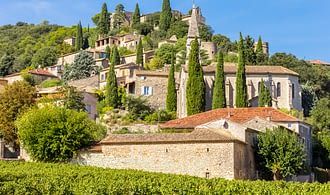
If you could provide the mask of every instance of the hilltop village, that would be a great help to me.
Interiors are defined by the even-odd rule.
[[[313,78],[308,70],[329,72],[327,63],[318,61],[304,62],[289,54],[279,53],[270,56],[268,42],[262,41],[260,36],[256,42],[252,37],[240,35],[240,40],[232,42],[224,35],[212,35],[212,29],[207,24],[201,8],[194,4],[187,15],[171,9],[169,0],[163,0],[163,11],[142,15],[137,3],[134,12],[125,11],[122,4],[117,5],[113,13],[108,12],[107,5],[103,4],[102,10],[93,17],[96,28],[85,28],[79,23],[67,33],[56,47],[45,47],[39,50],[27,61],[30,65],[21,65],[21,61],[15,60],[8,66],[2,64],[0,69],[2,76],[0,83],[3,98],[0,103],[0,109],[7,110],[0,120],[1,133],[0,158],[14,158],[51,162],[66,161],[79,164],[122,169],[135,169],[156,172],[182,174],[208,178],[245,179],[260,179],[272,175],[275,180],[294,175],[296,180],[311,181],[315,180],[312,173],[307,171],[314,166],[325,167],[328,161],[323,154],[313,153],[313,128],[319,132],[330,130],[320,126],[315,127],[324,111],[317,111],[318,102],[329,105],[324,98],[329,95],[327,91],[329,78],[325,78],[321,84]],[[281,160],[270,157],[270,153],[276,153],[276,149],[261,153],[263,135],[274,136],[289,144],[280,145],[285,152],[278,154]],[[67,133],[59,140],[50,141],[63,130],[45,119],[55,117],[54,122],[63,121],[65,131],[71,128],[80,136],[63,139],[73,132]],[[77,115],[76,119],[80,123],[75,125],[89,124],[78,130],[68,122],[72,115],[71,110],[85,113],[89,120]],[[66,146],[65,142],[76,143],[75,139],[88,140],[73,146]],[[9,61],[13,58],[7,50],[2,59]],[[44,129],[53,129],[51,134],[45,138]],[[86,128],[94,134],[83,137]],[[55,111],[57,107],[69,110],[65,115],[63,111]],[[279,164],[263,164],[265,159]],[[12,106],[5,101],[10,96],[10,102],[18,106]],[[63,150],[61,144],[71,150]],[[24,41],[33,41],[32,36]],[[43,122],[51,125],[42,127]],[[290,166],[290,171],[286,171],[286,166]],[[46,113],[54,108],[53,113]],[[26,90],[27,94],[19,95]]]

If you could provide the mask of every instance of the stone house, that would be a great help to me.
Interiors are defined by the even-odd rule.
[[[125,35],[116,36],[112,36],[100,38],[95,42],[95,50],[102,51],[103,53],[108,45],[111,49],[115,44],[118,47],[125,47],[130,50],[135,51],[136,47],[139,42],[140,38],[142,37],[141,35],[129,34],[123,34]]]
[[[77,37],[69,37],[71,38],[64,39],[64,41],[63,42],[69,45],[74,47],[75,46],[76,38]]]
[[[136,54],[134,53],[135,54],[126,55],[121,57],[121,64],[136,63]],[[155,51],[154,50],[150,50],[148,51],[144,51],[143,54],[143,59],[144,63],[146,63],[150,62],[150,61],[153,57],[155,53]]]
[[[40,68],[38,69],[30,70],[28,73],[32,75],[33,79],[38,83],[40,83],[45,80],[51,79],[55,79],[58,78],[57,76],[51,73],[45,69]],[[24,80],[21,74],[22,73],[13,73],[15,74],[8,75],[3,78],[3,80],[6,80],[8,84],[11,84],[16,81],[20,81]]]

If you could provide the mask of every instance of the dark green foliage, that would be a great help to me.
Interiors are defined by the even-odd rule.
[[[247,35],[243,41],[244,45],[244,48],[245,60],[248,65],[255,65],[256,63],[256,54],[254,50],[254,39],[248,35],[248,37]]]
[[[256,47],[256,64],[259,65],[263,65],[267,64],[268,59],[268,55],[267,54],[263,52],[263,45],[261,37],[259,35],[259,37]]]
[[[164,110],[158,110],[156,111],[151,114],[147,116],[146,116],[144,120],[149,123],[155,123],[155,122],[159,123],[163,123],[167,121],[172,120],[176,118],[176,112],[171,112]]]
[[[197,38],[195,38],[191,45],[191,49],[189,57],[188,70],[188,78],[186,91],[187,113],[189,115],[191,115],[199,113],[204,111],[205,107],[205,85],[203,75],[203,70],[200,64],[199,57],[199,44]]]
[[[79,22],[77,26],[76,38],[75,47],[76,45],[76,50],[78,51],[82,49],[83,47],[83,42],[84,44],[83,38],[84,40],[83,36],[83,32],[81,22]]]
[[[245,69],[245,62],[246,64],[245,57],[245,52],[242,34],[240,32],[240,40],[238,46],[238,62],[236,76],[236,94],[235,105],[237,108],[242,107],[246,107],[248,106],[247,95],[246,76]]]
[[[70,160],[77,151],[78,150],[94,141],[97,141],[103,138],[105,134],[105,128],[95,124],[95,123],[87,118],[87,114],[84,112],[80,112],[60,107],[52,107],[44,106],[46,107],[32,109],[23,114],[15,123],[17,127],[20,141],[22,142],[24,147],[33,160],[47,162],[61,162]]]
[[[11,69],[13,68],[15,60],[15,58],[12,52],[14,51],[11,49],[7,49],[5,53],[0,59],[0,76],[4,76],[9,74],[10,72],[11,74]]]
[[[40,87],[45,88],[53,87],[62,85],[63,83],[63,81],[59,79],[49,79],[47,80],[46,80],[41,83],[40,82]]]
[[[79,111],[86,111],[85,105],[83,102],[84,97],[83,97],[82,93],[78,92],[76,88],[72,86],[71,86],[66,85],[61,88],[61,92],[63,95],[64,96],[63,99],[62,98],[64,105],[63,103],[64,108]]]
[[[89,48],[89,36],[90,38],[89,25],[88,28],[87,32],[83,34],[83,42],[82,49],[84,50]]]
[[[314,89],[312,85],[307,82],[306,84],[302,85],[301,86],[302,91],[301,92],[302,100],[302,104],[304,115],[305,117],[310,116],[310,112],[314,106],[317,101],[317,97]]]
[[[271,130],[267,129],[265,133],[259,133],[258,138],[257,151],[261,158],[266,168],[268,168],[274,175],[274,180],[276,180],[299,173],[299,171],[303,170],[305,165],[306,159],[306,155],[304,145],[301,139],[295,133],[283,128],[278,127]]]
[[[212,36],[212,42],[216,44],[217,45],[217,49],[222,52],[226,54],[227,53],[231,50],[232,44],[229,38],[225,36],[220,34],[217,34]]]
[[[175,51],[175,47],[173,45],[169,44],[163,44],[161,47],[156,50],[155,56],[159,58],[160,60],[161,58],[162,63],[165,64],[171,64],[172,54],[173,51]]]
[[[316,129],[314,130],[319,131],[330,131],[330,99],[328,98],[323,98],[318,101],[317,101],[310,114],[311,116],[311,122]],[[329,148],[330,150],[330,147]]]
[[[174,21],[176,22],[171,23],[170,27],[167,32],[167,37],[172,37],[170,36],[176,35],[176,36],[178,39],[183,38],[186,36],[187,36],[188,32],[188,28],[189,28],[188,24],[186,22],[179,20]]]
[[[268,88],[265,84],[265,83],[262,78],[260,84],[260,88],[258,100],[258,107],[266,107],[264,106],[271,107],[272,105],[272,98],[270,92]]]
[[[212,109],[223,108],[227,107],[226,106],[225,89],[225,81],[224,66],[223,53],[221,52],[218,53],[217,65],[215,75],[215,80],[213,88],[212,107]]]
[[[142,96],[137,97],[129,95],[126,98],[126,105],[125,103],[126,110],[130,113],[125,116],[125,120],[129,122],[133,122],[139,120],[144,120],[146,116],[147,116],[152,113],[152,110],[149,105],[146,99]]]
[[[168,82],[167,90],[166,105],[166,111],[169,112],[176,112],[177,108],[177,96],[175,78],[175,72],[174,59],[175,61],[174,55],[175,55],[173,51],[172,53],[171,62],[170,73],[169,71]]]
[[[153,30],[153,26],[151,24],[147,23],[142,23],[135,25],[135,28],[139,34],[146,36],[150,34]]]
[[[122,4],[118,4],[117,6],[116,4],[115,12],[113,16],[113,28],[119,30],[121,28],[122,24],[124,21],[125,17],[125,13],[124,6]]]
[[[65,66],[63,76],[63,80],[66,82],[73,80],[83,79],[91,76],[92,71],[94,71],[94,68],[91,66],[94,64],[94,60],[92,56],[87,52],[86,51],[82,51],[76,56],[75,56],[73,64]]]
[[[213,31],[211,26],[205,25],[200,25],[199,27],[199,31],[200,37],[202,41],[211,41],[212,39]]]
[[[111,65],[115,66],[120,64],[120,56],[117,46],[115,45],[112,49],[111,61]]]
[[[132,18],[132,27],[135,28],[140,24],[140,12],[139,5],[137,2],[135,8]]]
[[[106,57],[109,61],[111,57],[111,48],[107,45],[105,50],[106,56]]]
[[[117,108],[119,102],[118,93],[118,88],[116,74],[115,76],[114,64],[111,63],[109,68],[109,72],[107,77],[107,81],[105,89],[105,100],[106,106],[114,108]]]
[[[136,64],[141,66],[142,68],[144,64],[143,53],[143,47],[141,38],[140,37],[139,42],[136,49]]]
[[[98,21],[97,26],[98,31],[101,36],[105,36],[108,35],[108,34],[110,30],[110,19],[107,7],[107,4],[105,3],[103,3],[102,8],[102,10]]]
[[[160,30],[166,32],[170,27],[172,15],[171,11],[170,0],[163,0],[162,7],[162,13],[161,11],[159,25]]]
[[[262,53],[263,53],[263,46],[261,36],[259,36],[258,41],[256,47],[256,52],[257,54]]]
[[[51,66],[57,63],[58,58],[58,54],[57,54],[55,49],[52,47],[45,47],[40,49],[35,53],[35,54],[32,59],[32,64],[34,68],[41,68],[49,66]]]

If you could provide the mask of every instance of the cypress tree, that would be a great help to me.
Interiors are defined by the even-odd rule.
[[[223,53],[219,51],[216,70],[215,75],[215,81],[213,89],[212,108],[213,109],[221,108],[225,108],[226,107],[225,90],[225,81],[224,68],[224,64]]]
[[[107,6],[107,4],[105,3],[103,3],[102,8],[101,14],[97,27],[99,33],[102,37],[107,35],[109,33],[110,29],[110,20],[108,11]]]
[[[260,54],[261,53],[262,54],[263,53],[263,49],[262,46],[263,48],[261,36],[259,36],[258,41],[256,47],[256,54]]]
[[[136,28],[139,23],[140,25],[140,11],[138,3],[137,2],[135,8],[132,18],[132,27],[135,28]]]
[[[105,53],[106,53],[106,57],[109,61],[111,57],[111,50],[109,46],[106,46]]]
[[[262,80],[261,79],[260,88],[258,100],[258,107],[264,107],[266,106],[271,107],[272,105],[272,98],[269,90],[266,86],[264,81]]]
[[[188,78],[186,90],[187,114],[190,115],[196,114],[204,111],[205,107],[205,85],[203,76],[203,72],[202,68],[200,64],[199,55],[199,43],[196,37],[195,39],[191,45],[191,51],[189,55],[188,70]]]
[[[172,15],[171,11],[170,2],[169,0],[163,0],[162,9],[162,11],[160,15],[160,19],[159,26],[160,30],[164,31],[166,32],[170,27]]]
[[[268,56],[267,54],[263,52],[263,46],[261,37],[259,35],[258,41],[256,47],[256,64],[260,65],[262,64],[266,64],[268,60]]]
[[[242,34],[240,32],[240,39],[238,45],[238,62],[236,74],[236,94],[235,105],[237,108],[242,107],[246,107],[248,106],[247,97],[246,75],[245,70],[245,63],[246,63],[245,59],[244,46]]]
[[[118,102],[119,101],[118,94],[118,90],[117,81],[114,69],[114,64],[110,64],[109,69],[105,91],[105,101],[106,105],[110,107],[117,108]]]
[[[120,64],[120,57],[118,49],[116,45],[112,48],[111,63],[114,67],[115,66]]]
[[[82,49],[83,45],[83,34],[81,22],[79,22],[77,26],[76,39],[76,44],[75,42],[76,50],[78,50]]]
[[[140,65],[142,68],[144,64],[143,60],[144,62],[143,57],[143,47],[141,38],[140,37],[139,42],[136,49],[136,64]]]
[[[174,71],[175,67],[174,66],[174,61],[175,55],[173,50],[172,52],[171,61],[171,65],[169,74],[168,79],[167,93],[166,102],[166,111],[169,112],[176,112],[177,108],[177,95],[176,90],[175,75]]]

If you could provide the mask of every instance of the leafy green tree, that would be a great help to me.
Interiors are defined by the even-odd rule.
[[[50,79],[46,80],[41,83],[40,82],[40,87],[45,88],[53,87],[57,86],[61,86],[63,83],[63,81],[59,79]]]
[[[111,58],[111,48],[107,45],[105,50],[106,56],[106,57],[109,61]]]
[[[6,50],[5,54],[1,57],[0,62],[0,76],[4,76],[9,74],[10,72],[11,74],[11,69],[13,68],[15,60],[15,58],[13,54],[11,49],[7,49],[9,50]]]
[[[175,22],[171,23],[170,27],[167,31],[167,37],[172,37],[170,36],[176,35],[176,36],[178,39],[183,38],[188,34],[188,31],[189,27],[187,23],[181,20],[176,20]]]
[[[83,34],[83,42],[82,49],[84,50],[89,48],[89,36],[90,38],[89,25],[88,28],[87,32]]]
[[[250,65],[255,65],[256,63],[256,54],[254,50],[254,39],[248,35],[248,37],[247,35],[243,41],[244,45],[244,50],[246,63],[248,63]]]
[[[217,49],[222,52],[224,53],[228,53],[231,50],[232,44],[229,38],[225,36],[220,34],[217,34],[212,36],[212,42],[216,44],[217,45]]]
[[[58,59],[58,55],[53,47],[46,47],[39,49],[35,54],[32,59],[32,64],[34,68],[36,68],[41,67],[41,68],[49,66],[56,64]]]
[[[117,46],[115,45],[112,49],[111,64],[111,65],[115,66],[120,64],[120,56]]]
[[[172,52],[175,51],[175,47],[173,45],[169,44],[164,44],[156,50],[155,56],[160,58],[161,59],[163,64],[170,64],[171,62]]]
[[[188,78],[186,91],[187,113],[189,115],[191,115],[199,113],[204,111],[205,107],[205,85],[203,75],[203,70],[200,64],[199,57],[199,44],[197,38],[195,38],[191,45],[191,51],[189,56],[188,69]]]
[[[125,18],[125,13],[124,6],[122,4],[118,4],[117,6],[116,4],[115,12],[113,16],[113,28],[116,29],[120,29]]]
[[[243,39],[241,32],[240,34],[240,39],[238,47],[239,51],[238,56],[238,62],[236,76],[236,94],[235,105],[237,108],[242,107],[246,107],[248,106],[247,97],[246,75],[245,70],[245,63],[246,63],[245,59],[245,55]]]
[[[305,84],[301,85],[302,92],[301,90],[302,96],[302,105],[305,118],[306,117],[310,116],[310,113],[312,109],[317,101],[317,98],[316,93],[313,86],[309,83],[308,82]]]
[[[143,53],[143,47],[141,38],[140,37],[139,42],[136,49],[136,64],[140,65],[142,68],[144,64]]]
[[[211,27],[212,26],[204,25],[200,25],[199,27],[199,31],[200,37],[202,41],[211,41],[212,39],[213,31]]]
[[[266,106],[271,107],[272,105],[272,98],[269,90],[265,84],[264,80],[262,79],[260,84],[260,88],[258,100],[258,107],[264,107]]]
[[[76,56],[75,56],[73,64],[69,65],[68,65],[64,68],[63,79],[66,82],[72,80],[74,80],[83,79],[91,76],[92,72],[94,69],[92,65],[94,64],[94,60],[92,56],[87,52],[86,51],[82,51]]]
[[[259,36],[258,41],[256,47],[256,52],[257,54],[262,53],[263,53],[263,45],[262,41],[261,36]]]
[[[78,92],[76,88],[72,86],[71,86],[66,85],[61,88],[61,92],[64,96],[63,100],[64,104],[64,108],[79,111],[84,111],[86,110],[85,105],[83,102],[84,97],[83,96],[80,92]]]
[[[156,56],[154,57],[150,60],[150,62],[145,64],[145,68],[149,69],[150,70],[154,70],[164,67],[164,64],[161,58]]]
[[[225,89],[225,81],[224,66],[223,53],[221,52],[219,52],[217,61],[217,65],[215,75],[215,80],[213,90],[212,105],[212,109],[223,108],[227,107],[226,106]]]
[[[79,22],[77,26],[76,39],[75,44],[77,52],[78,51],[82,49],[83,47],[83,32],[81,22]]]
[[[256,47],[256,64],[259,65],[263,65],[267,64],[268,60],[268,55],[263,52],[263,45],[261,37],[259,35],[258,41]]]
[[[136,26],[140,24],[140,12],[139,5],[137,2],[135,8],[132,18],[132,27],[135,28],[136,28]]]
[[[260,133],[258,136],[257,152],[261,159],[264,166],[270,170],[273,174],[274,180],[279,180],[285,177],[290,176],[296,174],[304,168],[306,160],[306,154],[303,142],[294,132],[289,132],[289,130],[278,127],[271,130],[267,129],[265,133]]]
[[[125,116],[125,120],[130,121],[128,122],[133,122],[137,120],[144,120],[145,117],[152,113],[152,110],[149,105],[147,99],[142,96],[138,96],[138,97],[130,95],[129,95],[126,97],[125,108],[129,113],[129,114]]]
[[[17,139],[17,130],[14,125],[14,122],[20,114],[21,114],[29,108],[34,105],[35,101],[35,88],[31,86],[25,81],[16,81],[12,84],[6,86],[4,91],[0,95],[0,131],[4,135],[4,139],[7,143],[12,142],[16,143]]]
[[[118,106],[119,101],[118,94],[118,90],[117,79],[116,77],[114,68],[115,64],[113,63],[111,63],[109,68],[109,72],[107,77],[107,81],[105,89],[105,100],[106,106],[114,108],[117,108]]]
[[[102,8],[101,15],[100,13],[99,19],[97,23],[97,28],[99,33],[102,37],[107,36],[110,30],[110,17],[108,12],[107,5],[106,3],[103,3]]]
[[[22,115],[15,123],[18,130],[19,138],[26,150],[33,160],[47,162],[64,162],[70,160],[78,150],[94,141],[98,141],[104,137],[105,133],[105,128],[88,119],[86,113],[63,108],[61,107],[54,107],[47,106],[40,108],[33,108]]]
[[[330,99],[328,98],[323,98],[318,101],[317,101],[315,105],[311,111],[311,119],[310,117],[311,122],[318,132],[319,131],[329,131],[330,133]],[[330,150],[330,147],[329,148]]]
[[[174,55],[175,55],[173,51],[172,53],[171,62],[170,73],[169,71],[168,82],[167,90],[166,105],[166,111],[169,112],[176,112],[177,108],[177,96],[175,78],[175,68],[174,63],[175,58]]]
[[[170,27],[172,15],[171,9],[170,2],[169,0],[163,0],[162,6],[162,10],[160,16],[159,26],[160,30],[164,31],[165,33]]]

